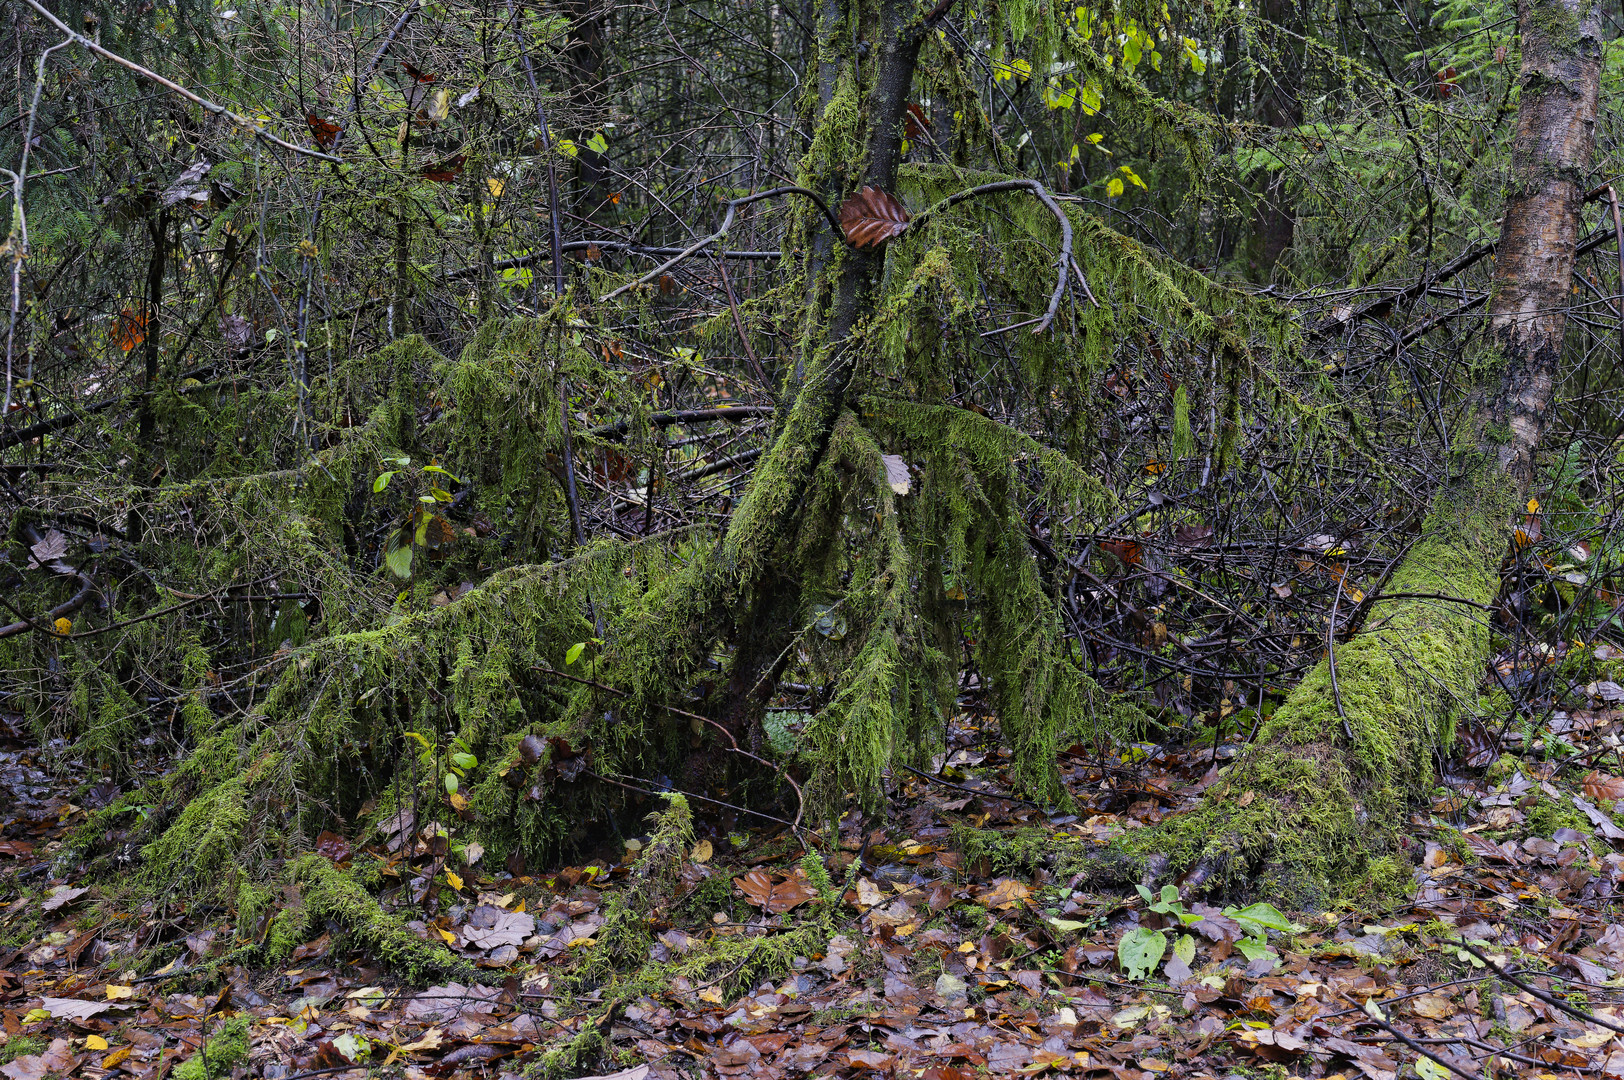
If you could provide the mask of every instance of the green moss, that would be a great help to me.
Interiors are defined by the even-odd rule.
[[[246,1061],[249,1051],[249,1018],[243,1013],[225,1020],[214,1032],[208,1033],[197,1051],[174,1069],[172,1075],[178,1080],[220,1080],[231,1075],[235,1067]]]
[[[1523,768],[1523,762],[1519,757],[1509,754],[1503,754],[1487,769],[1484,779],[1489,786],[1497,786],[1508,781]]]
[[[23,1056],[36,1056],[42,1054],[47,1048],[47,1043],[43,1038],[27,1036],[13,1036],[0,1046],[0,1064],[9,1064],[17,1058]]]
[[[424,941],[405,925],[404,918],[384,912],[376,900],[356,880],[321,855],[307,854],[294,861],[288,868],[288,878],[299,890],[307,927],[317,925],[317,920],[330,919],[344,927],[357,944],[411,981],[426,982],[434,978],[484,981],[483,976],[466,961],[450,953],[441,944]],[[284,941],[300,935],[284,933]]]
[[[1527,812],[1526,824],[1529,833],[1550,839],[1557,830],[1565,828],[1588,834],[1591,828],[1589,822],[1571,803],[1564,801],[1560,802],[1541,797]]]
[[[1053,862],[1064,839],[1049,830],[1040,828],[1023,828],[1006,831],[979,829],[957,823],[952,830],[952,841],[963,853],[966,863],[972,866],[985,858],[994,874],[1028,877]]]

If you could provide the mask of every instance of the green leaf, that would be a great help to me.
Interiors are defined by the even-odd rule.
[[[1122,970],[1132,979],[1142,979],[1148,976],[1159,964],[1167,948],[1167,939],[1161,931],[1139,928],[1125,934],[1119,943],[1117,953]]]
[[[453,474],[438,465],[431,464],[423,467],[423,472],[433,473],[445,476],[455,483],[459,484],[463,483],[460,479]]]
[[[1194,962],[1196,950],[1196,944],[1192,936],[1186,934],[1179,937],[1173,947],[1174,954],[1188,966]]]
[[[1047,920],[1054,929],[1063,934],[1075,933],[1084,929],[1086,924],[1078,921],[1055,918],[1051,918]]]
[[[389,484],[395,474],[395,471],[386,471],[378,476],[374,482],[373,487],[373,493],[381,493]]]
[[[1422,1080],[1448,1080],[1451,1076],[1450,1071],[1429,1058],[1423,1057],[1418,1057],[1415,1063],[1415,1070]]]
[[[1264,929],[1285,932],[1302,932],[1306,928],[1292,922],[1276,908],[1266,902],[1259,902],[1240,909],[1231,907],[1224,910],[1224,914],[1236,920],[1250,933],[1261,937]]]
[[[445,789],[448,794],[454,794],[458,791],[459,783],[456,774],[448,772],[444,775],[443,782]]]
[[[1250,962],[1265,956],[1272,955],[1272,951],[1262,936],[1238,939],[1234,945]]]
[[[586,645],[586,642],[577,642],[568,649],[565,655],[565,662],[566,666],[573,665],[580,657]]]
[[[408,578],[411,573],[413,558],[413,550],[408,541],[404,542],[400,530],[392,529],[386,542],[385,563],[391,573],[400,578]]]
[[[466,770],[470,770],[476,768],[478,764],[478,760],[473,754],[467,753],[453,753],[450,759],[453,764],[459,768]]]

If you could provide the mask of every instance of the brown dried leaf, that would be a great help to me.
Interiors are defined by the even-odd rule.
[[[1612,776],[1593,770],[1583,779],[1583,791],[1588,798],[1596,801],[1607,800],[1616,800],[1624,798],[1624,778]]]
[[[839,217],[841,226],[847,240],[857,248],[877,248],[906,229],[910,216],[901,202],[892,195],[872,186],[867,186],[852,195],[841,205]]]
[[[807,881],[803,873],[798,868],[795,873],[775,883],[770,875],[760,870],[753,870],[733,880],[748,902],[772,914],[782,913],[816,898],[818,893]]]

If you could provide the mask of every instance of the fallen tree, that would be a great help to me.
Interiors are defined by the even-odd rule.
[[[1388,891],[1408,884],[1411,867],[1395,844],[1407,813],[1433,785],[1433,760],[1453,746],[1456,718],[1474,704],[1489,658],[1488,612],[1499,591],[1502,560],[1512,551],[1513,527],[1534,476],[1534,454],[1551,415],[1597,114],[1602,46],[1599,8],[1585,0],[1536,0],[1518,5],[1522,48],[1521,92],[1511,174],[1489,305],[1491,348],[1472,421],[1454,431],[1448,469],[1417,539],[1368,611],[1363,631],[1339,646],[1336,604],[1332,608],[1324,658],[1258,731],[1255,743],[1211,790],[1203,808],[1142,834],[1104,861],[1116,874],[1175,879],[1196,891],[1292,897],[1301,903],[1323,903],[1351,887]]]

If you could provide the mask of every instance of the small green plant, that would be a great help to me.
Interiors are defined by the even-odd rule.
[[[435,511],[439,504],[452,502],[454,496],[439,483],[442,476],[456,484],[462,484],[461,479],[432,462],[417,469],[424,489],[418,495],[415,503],[398,526],[390,530],[384,545],[385,564],[393,575],[402,579],[411,577],[415,551],[419,549],[437,551],[451,541],[455,533],[449,521]],[[410,469],[412,458],[405,456],[384,461],[397,467],[380,472],[373,485],[373,494],[381,494],[389,487],[396,476]]]
[[[1274,954],[1267,941],[1267,932],[1303,932],[1306,928],[1294,923],[1270,904],[1259,902],[1243,908],[1225,907],[1221,914],[1239,925],[1245,935],[1235,941],[1236,948],[1250,961]],[[1159,930],[1141,927],[1126,933],[1118,944],[1118,958],[1124,972],[1136,979],[1147,977],[1160,964],[1168,946],[1168,937]],[[1150,911],[1175,919],[1182,926],[1193,926],[1208,918],[1211,913],[1185,911],[1175,886],[1163,885],[1159,895],[1141,884],[1137,889]],[[1195,940],[1185,933],[1174,944],[1174,954],[1187,965],[1194,959]]]
[[[462,778],[479,766],[479,761],[461,737],[452,739],[451,752],[447,759],[447,768],[442,777],[442,783],[448,795],[456,795],[460,788]],[[420,745],[419,760],[428,769],[433,770],[438,764],[438,748],[419,732],[409,729],[404,735],[413,739]]]

